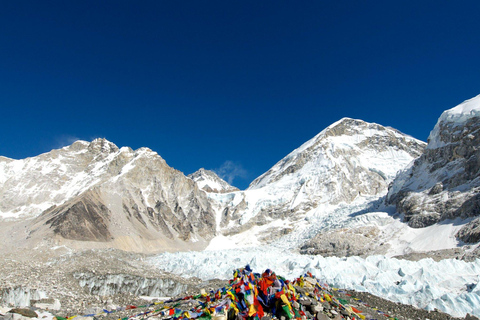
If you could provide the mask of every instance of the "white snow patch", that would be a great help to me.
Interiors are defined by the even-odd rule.
[[[455,235],[465,224],[467,222],[460,219],[454,220],[446,220],[437,224],[423,228],[411,228],[406,224],[399,221],[388,225],[384,230],[388,233],[398,234],[390,240],[391,250],[388,251],[391,256],[404,254],[412,252],[422,252],[438,250],[450,249],[458,247],[459,243],[455,236]]]
[[[236,242],[231,240],[231,238],[226,236],[220,235],[217,236],[211,240],[209,244],[205,250],[208,251],[217,250],[221,250],[237,248],[238,246]]]

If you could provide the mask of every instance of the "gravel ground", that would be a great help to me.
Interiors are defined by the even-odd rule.
[[[113,308],[117,306],[124,306],[130,304],[145,304],[145,300],[140,299],[133,294],[126,293],[104,296],[91,294],[87,288],[80,286],[75,274],[86,272],[96,274],[100,278],[106,275],[126,275],[142,279],[146,278],[162,280],[167,280],[184,288],[187,293],[209,284],[203,282],[199,279],[186,279],[173,275],[164,273],[143,262],[144,255],[128,253],[117,250],[92,250],[77,253],[67,252],[36,252],[26,251],[3,256],[0,260],[0,306],[8,306],[8,293],[13,290],[25,294],[45,293],[50,299],[58,299],[61,305],[58,315],[65,316],[85,313],[88,309],[97,308]]]

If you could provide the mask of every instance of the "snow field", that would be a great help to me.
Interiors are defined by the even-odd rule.
[[[204,280],[217,278],[230,279],[234,269],[250,264],[254,272],[262,272],[268,268],[289,279],[293,279],[309,271],[319,279],[334,287],[367,292],[392,301],[408,304],[429,310],[437,309],[457,317],[463,317],[468,313],[480,316],[480,259],[473,262],[467,262],[451,259],[436,262],[431,259],[424,259],[417,262],[377,256],[371,256],[365,259],[358,257],[343,258],[302,255],[271,247],[254,247],[250,248],[195,252],[164,253],[149,259],[149,263],[165,271],[184,276],[200,278]]]

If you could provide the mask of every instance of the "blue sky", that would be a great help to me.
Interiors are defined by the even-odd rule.
[[[148,147],[160,154],[169,165],[188,174],[202,167],[222,172],[225,178],[242,189],[286,155],[329,125],[343,117],[351,117],[392,127],[425,141],[442,112],[480,93],[480,1],[129,1],[3,1],[0,6],[0,155],[16,159],[34,156],[72,143],[76,139],[91,140],[102,136],[120,146]]]

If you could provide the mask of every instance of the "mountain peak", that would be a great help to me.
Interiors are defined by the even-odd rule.
[[[392,180],[397,171],[413,159],[419,156],[426,144],[396,130],[388,128],[378,124],[350,118],[343,118],[325,129],[285,157],[267,172],[252,182],[249,189],[256,189],[272,182],[277,181],[288,175],[298,172],[307,164],[306,170],[326,170],[334,166],[342,167],[346,164],[337,162],[346,157],[345,161],[350,162],[349,157],[353,159],[359,157],[356,164],[352,164],[354,168],[361,163],[366,168],[382,167],[382,175]],[[393,165],[399,159],[395,158],[400,156],[402,165]],[[385,154],[383,158],[378,158],[377,154]]]
[[[354,135],[365,132],[369,130],[382,131],[391,131],[405,135],[396,129],[390,127],[386,127],[376,123],[371,123],[362,120],[345,117],[332,124],[322,131],[319,135],[331,136]]]
[[[232,186],[218,176],[215,172],[202,168],[197,171],[187,176],[195,181],[199,187],[201,189],[207,192],[218,193],[222,193],[229,192],[238,191],[238,188]]]
[[[64,147],[64,149],[68,149],[67,148],[74,151],[79,151],[88,148],[88,147],[90,144],[91,143],[83,140],[77,140],[72,144],[68,146]]]
[[[109,141],[104,138],[98,138],[94,140],[88,145],[88,150],[97,153],[101,152],[102,153],[110,153],[117,152],[119,149],[115,144]]]

